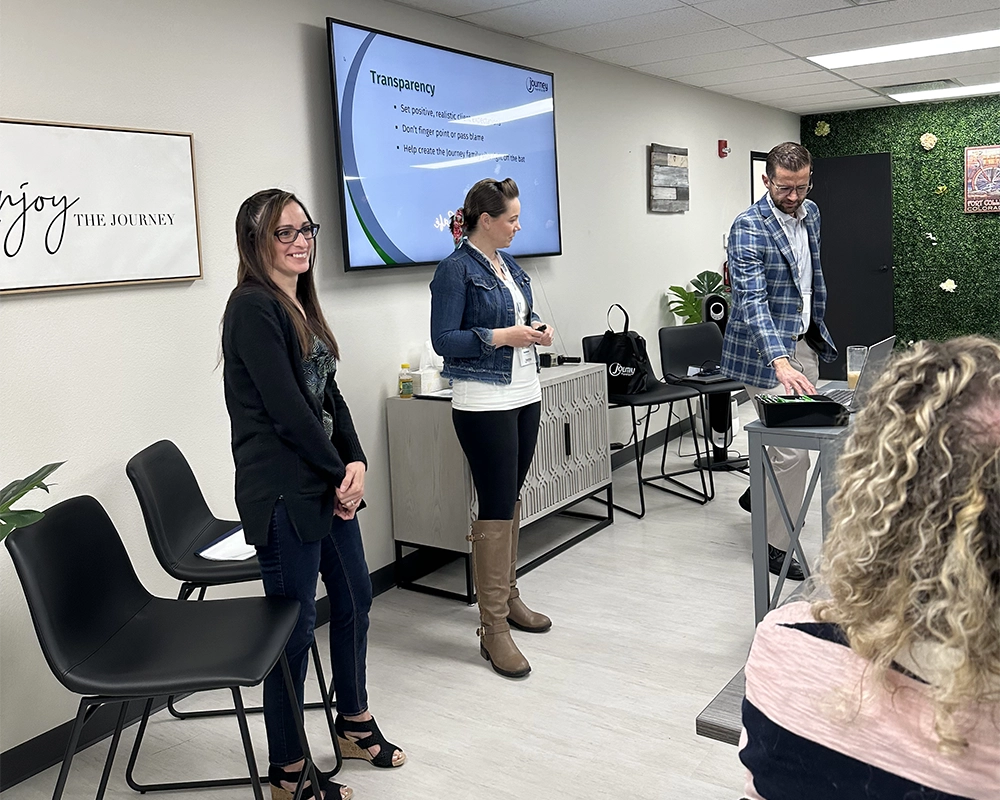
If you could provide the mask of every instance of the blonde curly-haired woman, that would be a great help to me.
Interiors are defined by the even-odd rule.
[[[746,795],[754,800],[850,798],[1000,798],[1000,344],[982,337],[965,337],[942,343],[922,342],[894,358],[857,417],[838,468],[839,490],[833,501],[833,525],[823,550],[820,584],[812,601],[792,602],[769,613],[758,627],[746,668],[747,685],[740,756],[748,771]]]

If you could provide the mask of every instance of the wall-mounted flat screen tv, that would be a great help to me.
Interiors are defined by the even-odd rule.
[[[461,205],[469,188],[480,179],[513,177],[520,189],[521,227],[508,252],[519,257],[561,254],[554,112],[553,74],[415,41],[328,17],[328,31],[346,270],[435,264],[453,250],[454,244],[448,225],[448,214]]]

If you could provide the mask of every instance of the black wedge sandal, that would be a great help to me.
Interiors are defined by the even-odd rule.
[[[406,756],[402,749],[386,740],[373,718],[364,722],[348,720],[338,713],[335,722],[335,726],[343,759],[362,759],[379,768],[393,768],[402,766],[406,760]],[[376,745],[380,747],[379,754],[373,757],[367,749]],[[397,762],[393,762],[394,751],[399,751],[403,758]],[[348,736],[348,733],[367,735],[356,740]]]
[[[282,785],[282,781],[297,786],[299,780],[303,779],[302,770],[294,772],[271,765],[268,772],[268,781],[271,793],[271,800],[294,800],[295,789],[287,789]],[[326,800],[350,800],[353,796],[353,789],[332,781],[333,772],[321,772],[317,770],[321,786],[321,796]],[[312,800],[315,796],[311,782],[303,791],[301,800]],[[309,780],[308,773],[304,780]]]

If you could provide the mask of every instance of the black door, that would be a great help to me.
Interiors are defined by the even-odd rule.
[[[830,379],[846,379],[846,349],[850,344],[870,345],[894,334],[894,318],[892,256],[892,188],[890,155],[886,153],[815,159],[813,188],[809,196],[819,207],[821,214],[821,260],[828,290],[828,299],[825,319],[838,350],[838,360],[829,364],[820,361],[820,377]]]

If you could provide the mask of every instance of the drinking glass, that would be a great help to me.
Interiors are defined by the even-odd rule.
[[[849,346],[847,349],[847,376],[848,388],[852,390],[856,388],[859,377],[867,356],[868,347],[864,346]]]

